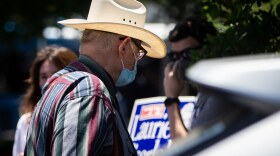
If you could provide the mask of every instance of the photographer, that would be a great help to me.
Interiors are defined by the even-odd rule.
[[[164,90],[166,98],[165,102],[164,102],[168,112],[168,116],[170,124],[171,139],[187,136],[190,127],[185,127],[180,113],[179,106],[180,102],[178,98],[179,95],[196,95],[196,89],[191,86],[185,77],[185,72],[186,68],[190,65],[191,61],[191,56],[190,52],[193,50],[201,49],[205,43],[205,41],[207,34],[212,35],[216,35],[216,30],[212,24],[204,20],[199,17],[190,17],[176,24],[175,28],[171,32],[170,30],[169,39],[171,46],[171,50],[168,54],[170,61],[166,66],[164,72]],[[198,101],[205,101],[204,95],[199,97]],[[194,114],[198,115],[199,108],[195,107]],[[197,103],[196,105],[201,105]],[[193,123],[193,121],[190,122]]]

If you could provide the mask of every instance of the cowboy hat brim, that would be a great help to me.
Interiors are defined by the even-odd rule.
[[[76,28],[81,30],[90,29],[98,30],[103,31],[110,32],[122,35],[131,37],[142,41],[141,47],[142,46],[147,52],[147,56],[154,58],[162,58],[166,56],[166,52],[167,50],[164,42],[157,36],[151,32],[142,28],[137,27],[129,25],[117,23],[95,22],[88,22],[87,20],[79,19],[69,19],[67,20],[59,21],[58,23],[71,27]]]

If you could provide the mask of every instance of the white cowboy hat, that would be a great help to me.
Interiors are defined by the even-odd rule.
[[[64,25],[72,27],[82,30],[87,29],[91,29],[110,32],[127,36],[137,39],[142,40],[142,47],[148,52],[147,56],[154,58],[163,58],[166,54],[166,46],[163,40],[161,40],[158,36],[153,33],[149,31],[144,29],[145,20],[146,16],[146,10],[145,6],[141,3],[135,0],[92,0],[90,10],[88,14],[88,19],[69,19],[57,22]]]

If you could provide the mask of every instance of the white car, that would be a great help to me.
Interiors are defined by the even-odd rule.
[[[280,77],[280,54],[261,54],[259,55],[242,56],[218,59],[203,60],[190,67],[187,71],[187,78],[194,83],[204,92],[219,99],[217,103],[224,105],[232,106],[236,109],[227,112],[223,118],[218,118],[210,124],[201,126],[192,130],[190,136],[181,140],[176,141],[171,147],[158,153],[157,155],[169,156],[180,155],[222,156],[280,156]]]

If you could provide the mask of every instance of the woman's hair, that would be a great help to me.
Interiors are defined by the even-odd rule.
[[[32,65],[30,69],[30,75],[28,79],[25,81],[28,83],[28,87],[21,103],[20,110],[20,114],[22,114],[33,111],[34,107],[41,97],[42,96],[41,92],[41,88],[39,84],[39,79],[40,69],[43,62],[47,60],[54,64],[57,68],[59,70],[63,68],[72,62],[78,59],[75,53],[69,49],[64,47],[54,45],[50,45],[42,49],[38,52],[36,57],[32,63]]]

